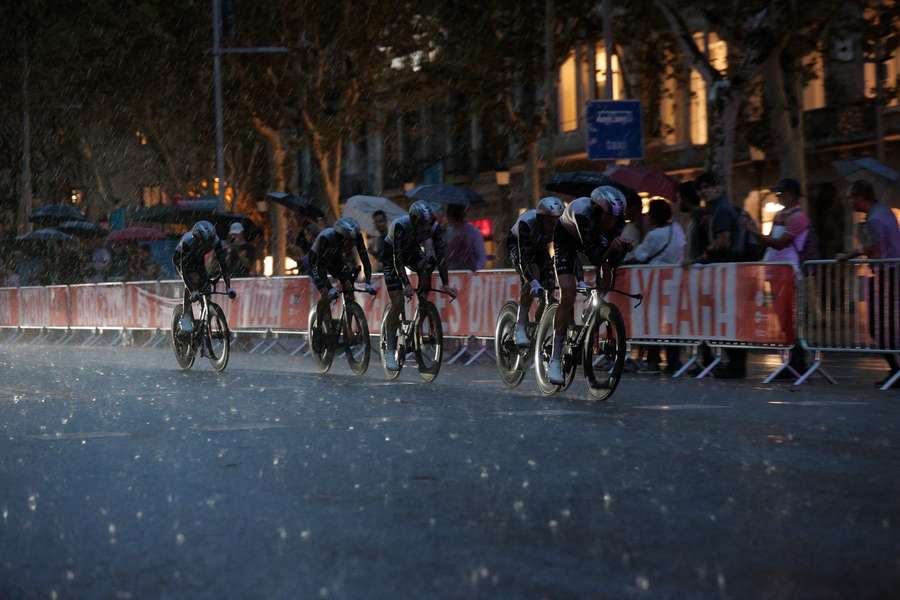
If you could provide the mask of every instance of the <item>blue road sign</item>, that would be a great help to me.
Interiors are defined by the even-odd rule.
[[[587,151],[589,160],[598,160],[639,159],[643,158],[643,142],[641,122],[641,102],[633,100],[609,101],[589,101],[587,108]]]

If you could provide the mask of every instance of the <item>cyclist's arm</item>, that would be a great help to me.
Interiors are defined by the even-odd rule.
[[[330,282],[327,276],[327,270],[324,264],[324,257],[327,247],[327,243],[324,237],[320,237],[315,242],[310,249],[308,254],[309,264],[309,273],[317,289],[324,290],[331,287]]]
[[[437,266],[442,283],[446,287],[449,283],[449,276],[446,258],[446,243],[444,239],[443,231],[441,227],[437,227],[435,230],[432,238],[434,247],[435,255],[437,262]]]
[[[406,272],[402,254],[406,243],[405,239],[407,234],[403,227],[399,226],[394,228],[393,243],[393,255],[392,259],[394,263],[395,272],[401,281],[404,288],[410,286],[410,282]]]
[[[215,255],[220,267],[223,280],[227,289],[231,289],[230,279],[230,275],[227,258],[224,245],[219,239],[215,245],[214,249]]]
[[[362,264],[366,284],[371,284],[372,269],[371,264],[364,240],[361,235],[357,237],[356,244],[357,253]]]
[[[524,221],[519,223],[516,239],[519,252],[519,258],[522,269],[532,280],[540,281],[540,267],[537,263],[537,251],[532,239],[530,227]]]

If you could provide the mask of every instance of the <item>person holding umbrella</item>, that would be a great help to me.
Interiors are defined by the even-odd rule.
[[[410,206],[408,214],[394,221],[385,240],[382,255],[384,263],[384,280],[390,296],[391,306],[387,321],[389,331],[396,330],[398,317],[404,304],[404,297],[411,298],[414,292],[406,272],[407,267],[416,272],[420,280],[430,280],[433,269],[437,267],[443,285],[442,290],[455,298],[458,290],[449,285],[449,276],[446,260],[446,248],[443,229],[437,223],[432,209],[423,201],[416,201]],[[399,366],[396,361],[396,339],[387,335],[386,343],[385,364],[389,370],[398,370]],[[428,257],[422,248],[428,240],[433,244],[434,257]]]

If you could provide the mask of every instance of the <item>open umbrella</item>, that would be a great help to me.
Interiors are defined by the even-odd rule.
[[[324,217],[324,213],[309,197],[282,192],[268,192],[267,199],[271,202],[282,205],[289,209],[300,213],[312,219],[316,219]]]
[[[131,227],[114,231],[107,237],[107,242],[122,242],[159,240],[166,239],[165,234],[157,229],[145,227]]]
[[[873,185],[877,197],[884,199],[894,193],[900,181],[900,173],[873,158],[862,158],[853,160],[834,161],[832,165],[838,173],[848,181],[860,179],[868,181]]]
[[[611,180],[626,186],[637,192],[647,193],[651,196],[659,196],[667,199],[672,202],[677,201],[677,183],[665,173],[659,170],[643,166],[615,166],[603,173]]]
[[[75,237],[52,228],[42,228],[17,237],[15,240],[25,242],[65,242],[74,241]]]
[[[106,237],[109,232],[100,226],[89,221],[68,221],[59,225],[57,229],[65,233],[84,238],[97,238]]]
[[[407,211],[389,199],[375,196],[355,195],[348,199],[342,211],[342,216],[355,219],[366,232],[371,235],[378,235],[379,233],[374,225],[372,214],[379,210],[384,211],[389,222],[406,214]]]
[[[547,191],[563,194],[576,197],[589,196],[595,188],[606,185],[614,187],[623,193],[629,202],[640,202],[640,198],[636,191],[628,186],[615,181],[603,174],[595,172],[580,171],[576,172],[559,173],[553,176],[545,186]]]
[[[30,219],[32,223],[40,225],[57,225],[64,222],[71,221],[80,221],[85,220],[85,216],[75,207],[67,204],[49,204],[42,206],[35,210]]]
[[[468,206],[472,204],[477,204],[485,202],[480,195],[468,188],[447,184],[426,184],[414,188],[406,193],[407,197],[427,202],[431,204],[454,205]]]

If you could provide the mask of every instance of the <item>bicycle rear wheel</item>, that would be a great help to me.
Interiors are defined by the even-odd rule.
[[[397,350],[397,329],[389,326],[388,319],[391,309],[391,304],[388,304],[385,308],[381,323],[380,336],[380,346],[383,370],[387,380],[394,380],[398,378],[404,365],[405,353]],[[385,358],[388,351],[388,346],[387,341],[389,337],[394,341],[392,345],[398,368],[394,370],[388,368]],[[398,316],[398,327],[400,320]]]
[[[346,304],[345,338],[347,360],[350,368],[355,374],[360,375],[364,374],[369,366],[371,349],[371,345],[367,321],[364,311],[354,300]]]
[[[497,369],[504,384],[510,388],[515,388],[520,384],[524,376],[527,358],[515,344],[515,331],[518,309],[518,303],[511,301],[504,304],[498,316],[495,331],[494,345]]]
[[[174,307],[172,325],[172,336],[173,348],[177,362],[180,368],[184,370],[190,369],[193,365],[195,357],[195,353],[190,336],[183,338],[179,338],[180,326],[180,320],[184,313],[183,309],[183,305],[179,304]]]
[[[217,304],[210,302],[206,326],[206,340],[210,363],[216,372],[221,372],[226,368],[230,357],[230,332],[224,312]]]
[[[624,320],[617,306],[612,304],[604,304],[599,309],[599,313],[590,328],[585,338],[583,350],[583,365],[591,397],[597,400],[607,400],[614,392],[620,380],[626,357],[626,334]]]
[[[334,350],[333,335],[327,331],[324,321],[325,318],[330,318],[330,314],[323,318],[318,315],[315,304],[310,310],[308,322],[308,341],[310,352],[315,360],[317,369],[319,373],[323,374],[328,372],[333,362],[335,352]]]
[[[416,341],[416,356],[419,372],[422,379],[427,382],[433,381],[438,375],[441,367],[443,352],[443,338],[441,318],[437,308],[430,302],[422,300],[419,309],[419,318],[416,323],[415,331]]]

